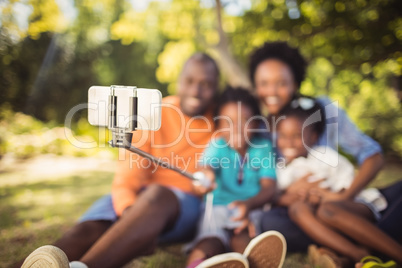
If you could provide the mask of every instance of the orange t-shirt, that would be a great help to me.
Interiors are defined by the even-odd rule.
[[[140,130],[133,132],[132,145],[190,173],[196,172],[198,165],[198,161],[201,157],[202,153],[208,144],[214,130],[214,124],[212,116],[212,112],[208,112],[205,116],[191,117],[184,115],[180,108],[180,100],[178,96],[169,96],[162,99],[162,123],[161,128],[157,131],[148,131]],[[124,210],[135,202],[138,191],[145,186],[152,183],[177,188],[185,192],[192,193],[192,187],[191,180],[175,172],[156,165],[134,153],[125,150],[124,159],[118,161],[117,169],[112,186],[112,198],[115,211],[120,216]]]

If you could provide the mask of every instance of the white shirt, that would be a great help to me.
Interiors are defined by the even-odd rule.
[[[338,192],[346,188],[350,187],[354,178],[354,167],[347,159],[329,147],[319,146],[321,147],[314,147],[313,149],[320,152],[326,152],[320,154],[319,159],[314,156],[314,154],[309,153],[307,157],[298,157],[284,167],[277,167],[277,183],[280,190],[283,190],[289,187],[292,183],[310,173],[313,174],[307,179],[311,182],[322,179],[326,179],[319,184],[321,188],[329,189],[334,192]],[[327,164],[329,163],[337,163],[336,166]],[[333,160],[337,158],[337,162]]]
[[[354,167],[346,158],[329,147],[318,146],[318,147],[311,148],[314,150],[305,157],[298,157],[284,167],[277,167],[277,185],[280,190],[286,190],[292,183],[310,173],[313,174],[307,178],[310,183],[321,179],[325,179],[319,184],[320,188],[328,189],[334,192],[338,192],[342,190],[350,187],[354,179]],[[377,219],[379,218],[379,212],[383,210],[387,207],[387,202],[378,189],[374,188],[362,190],[355,199],[358,202],[366,204],[373,212]],[[335,166],[328,163],[337,163]],[[314,151],[321,152],[318,154],[314,153]]]

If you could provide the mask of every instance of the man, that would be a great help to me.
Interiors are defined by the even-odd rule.
[[[54,244],[64,251],[70,261],[80,261],[75,267],[120,267],[136,257],[151,253],[158,244],[178,242],[190,239],[194,232],[198,218],[200,201],[192,192],[192,184],[189,179],[170,170],[155,166],[134,154],[126,152],[125,160],[119,162],[112,188],[112,194],[97,201],[82,218],[80,222]],[[179,78],[177,96],[170,96],[163,99],[161,129],[155,132],[145,131],[135,131],[132,142],[134,146],[163,159],[173,161],[173,164],[191,173],[196,171],[197,155],[202,153],[209,141],[214,130],[212,109],[213,101],[218,92],[219,70],[214,60],[206,54],[198,53],[190,57],[185,64]],[[23,267],[30,267],[31,263],[38,261],[40,253],[52,257],[58,249],[47,246],[44,250],[38,249],[27,258]]]

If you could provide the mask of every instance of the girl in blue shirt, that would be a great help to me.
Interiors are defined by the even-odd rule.
[[[195,185],[195,191],[201,195],[208,193],[206,200],[206,211],[200,222],[199,228],[196,238],[189,246],[192,250],[188,259],[188,264],[192,264],[225,252],[230,249],[231,239],[235,236],[237,241],[241,241],[243,250],[251,240],[248,228],[251,217],[257,217],[256,209],[260,208],[266,203],[272,201],[276,186],[275,157],[271,142],[255,133],[258,132],[259,119],[261,119],[257,100],[247,90],[228,87],[223,93],[217,106],[217,130],[204,154],[200,160],[201,169],[209,181],[209,186]],[[279,254],[278,266],[282,259],[285,250]],[[253,230],[252,235],[256,235]]]

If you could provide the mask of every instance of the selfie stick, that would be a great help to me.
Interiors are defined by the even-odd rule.
[[[112,134],[113,138],[109,143],[112,147],[123,148],[129,151],[137,154],[164,168],[172,170],[179,173],[184,176],[192,180],[196,180],[193,175],[178,168],[172,165],[167,162],[163,161],[144,151],[131,145],[131,142],[133,133],[125,131],[127,130],[119,128],[115,129],[112,129]]]
[[[198,182],[207,188],[211,182],[205,176],[203,172],[198,172],[191,174],[180,169],[174,166],[167,162],[163,161],[148,153],[138,148],[134,147],[131,143],[133,134],[132,131],[135,131],[137,127],[137,108],[138,100],[137,96],[129,97],[130,109],[132,112],[133,116],[129,123],[128,127],[126,128],[117,127],[117,122],[116,120],[117,116],[116,112],[117,102],[117,97],[112,90],[112,94],[109,97],[109,106],[110,108],[108,118],[108,127],[112,132],[112,140],[108,142],[112,147],[119,148],[123,148],[129,151],[137,154],[164,168],[172,170],[190,179]]]
[[[112,140],[108,142],[112,147],[119,148],[123,148],[129,151],[137,154],[147,159],[160,166],[174,171],[192,180],[197,182],[201,185],[207,188],[211,185],[211,182],[206,176],[203,172],[196,172],[193,174],[184,171],[172,165],[167,162],[163,161],[144,151],[131,145],[131,142],[133,133],[129,132],[126,132],[126,130],[121,128],[112,129]]]

